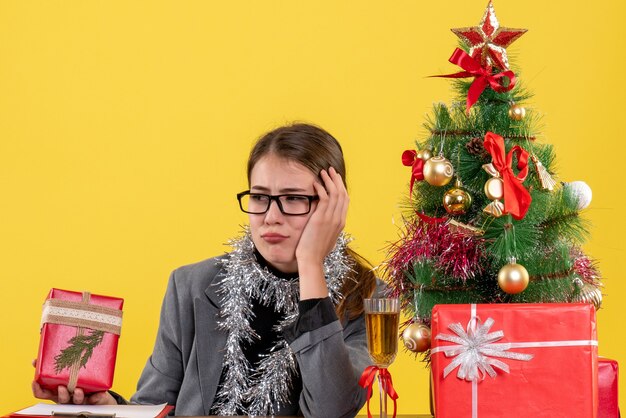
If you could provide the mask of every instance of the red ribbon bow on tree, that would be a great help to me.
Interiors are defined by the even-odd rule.
[[[412,166],[412,171],[410,185],[410,193],[412,198],[412,191],[415,180],[419,181],[424,180],[424,176],[423,172],[424,162],[421,158],[417,158],[417,152],[414,150],[405,150],[402,155],[402,162],[404,166]]]
[[[360,387],[367,388],[367,402],[368,418],[372,418],[369,406],[370,397],[372,393],[373,383],[377,373],[379,374],[379,381],[383,389],[386,397],[387,395],[394,401],[394,407],[393,418],[396,418],[396,410],[398,394],[393,387],[391,375],[387,369],[371,365],[367,367],[360,378],[359,383]]]
[[[486,87],[489,86],[496,92],[501,93],[509,91],[515,86],[516,80],[514,72],[509,70],[495,74],[491,74],[491,67],[482,67],[480,63],[464,51],[457,47],[448,61],[466,70],[453,74],[433,76],[435,77],[456,78],[476,77],[469,89],[466,104],[466,108],[467,112],[478,99]],[[501,84],[501,80],[505,77],[509,78],[509,84],[505,86]]]
[[[523,219],[527,212],[532,200],[531,196],[527,189],[522,185],[528,174],[528,163],[529,153],[518,145],[514,146],[505,156],[506,151],[503,137],[491,132],[487,132],[484,142],[485,149],[489,152],[492,157],[492,165],[499,173],[503,181],[504,187],[503,194],[505,213],[509,213],[517,220]],[[517,155],[518,162],[516,166],[519,171],[517,177],[512,170],[513,156]]]

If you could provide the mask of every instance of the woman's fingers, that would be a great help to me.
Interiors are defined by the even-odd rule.
[[[65,386],[58,386],[57,391],[58,403],[65,404],[70,403],[71,399],[71,396],[68,390]]]
[[[63,404],[67,404],[71,403],[76,404],[85,404],[85,395],[83,390],[79,388],[76,388],[73,393],[74,394],[70,393],[66,386],[60,385],[57,389],[57,394],[58,398],[57,402]]]
[[[87,396],[87,403],[94,405],[117,405],[117,401],[113,397],[108,391],[103,391],[101,392],[97,392]]]
[[[328,229],[330,225],[333,230],[337,228],[337,223],[334,218],[334,213],[336,209],[337,203],[336,193],[333,192],[329,193],[328,188],[320,183],[314,183],[314,187],[319,197],[315,211],[309,222],[314,225],[321,228]],[[326,173],[326,181],[329,182],[328,176]]]
[[[315,182],[313,186],[319,199],[300,239],[296,253],[296,257],[305,259],[309,257],[321,260],[334,248],[337,237],[345,225],[348,201],[347,194],[341,176],[332,167],[327,171],[323,169],[320,173],[321,182]]]
[[[33,395],[35,398],[47,400],[51,400],[56,402],[57,400],[56,394],[55,394],[51,391],[47,389],[42,388],[36,381],[32,381],[32,389]]]
[[[340,231],[345,225],[347,210],[348,196],[342,178],[333,167],[330,167],[327,173],[325,170],[320,173],[324,183],[325,188],[328,193],[327,221],[329,221]]]
[[[92,405],[107,404],[105,403],[107,392],[97,392],[87,397],[87,403]]]
[[[72,396],[72,402],[75,404],[84,404],[85,402],[85,395],[83,390],[79,388],[76,388]]]
[[[336,216],[340,217],[341,221],[341,230],[345,226],[345,222],[346,218],[349,200],[349,197],[342,178],[336,171],[332,166],[330,169],[330,174],[336,189],[337,197],[337,205],[335,211]]]
[[[66,386],[59,385],[56,392],[43,388],[40,384],[33,380],[32,385],[32,392],[34,397],[39,399],[50,400],[60,404],[67,404],[71,403],[76,404],[105,405],[116,405],[116,401],[107,391],[97,392],[87,396],[82,388],[76,388],[73,394],[70,393]]]

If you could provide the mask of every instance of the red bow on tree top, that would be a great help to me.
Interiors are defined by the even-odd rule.
[[[489,152],[492,157],[492,165],[497,170],[501,177],[504,185],[503,196],[505,213],[509,213],[517,220],[523,219],[527,212],[532,200],[531,196],[527,189],[522,185],[528,174],[528,161],[529,153],[518,145],[514,146],[507,155],[504,143],[504,139],[500,136],[491,132],[487,132],[484,142],[485,149]],[[513,172],[512,166],[514,154],[518,159],[517,168],[519,172],[517,176]]]
[[[394,401],[394,407],[393,418],[396,418],[396,410],[398,394],[393,387],[392,382],[391,375],[387,369],[371,365],[367,367],[362,374],[359,381],[359,385],[364,388],[367,388],[367,402],[368,418],[373,418],[370,412],[369,403],[372,393],[373,383],[377,373],[379,373],[379,384],[381,384],[386,397],[387,395]]]
[[[466,70],[453,74],[433,76],[435,77],[456,78],[476,77],[469,89],[466,104],[466,108],[467,112],[478,99],[486,87],[489,86],[496,92],[501,93],[511,90],[515,85],[516,81],[515,74],[510,69],[493,75],[490,66],[484,67],[478,61],[461,49],[457,47],[448,61]],[[509,83],[506,87],[500,83],[505,76],[509,79]]]

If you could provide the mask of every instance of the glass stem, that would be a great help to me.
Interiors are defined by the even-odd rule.
[[[380,418],[387,418],[387,404],[386,387],[384,382],[382,379],[380,373],[378,376],[379,389],[380,397]]]

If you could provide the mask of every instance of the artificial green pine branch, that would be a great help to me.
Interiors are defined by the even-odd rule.
[[[585,242],[589,236],[588,225],[588,220],[581,218],[577,212],[572,212],[568,213],[562,213],[558,216],[553,217],[547,220],[541,225],[544,229],[543,236],[547,241],[552,241],[558,237],[566,237],[570,242],[581,244]]]
[[[589,222],[579,216],[579,212],[577,206],[579,199],[564,187],[554,192],[552,201],[547,210],[547,215],[540,225],[542,232],[543,241],[550,242],[560,239],[564,239],[577,244],[582,244],[589,238]]]
[[[531,275],[531,283],[525,291],[519,294],[510,296],[509,302],[520,303],[558,302],[563,303],[572,301],[572,296],[575,291],[573,284],[573,275],[562,278],[554,278],[550,279],[536,280]]]
[[[408,307],[410,312],[416,315],[422,319],[430,319],[432,309],[436,304],[465,303],[476,303],[476,301],[488,301],[489,299],[483,295],[485,292],[478,279],[463,281],[445,276],[440,270],[435,267],[436,260],[417,260],[412,264],[411,268],[405,272],[407,278],[413,286],[413,292],[406,292],[402,296],[406,298],[403,305]]]
[[[55,356],[55,369],[56,373],[60,373],[64,368],[69,368],[74,364],[79,364],[80,367],[84,367],[92,355],[94,348],[102,342],[104,331],[92,330],[90,334],[80,335],[71,338],[68,342],[70,345],[62,350],[61,353]]]
[[[490,216],[484,215],[483,229],[485,232],[483,237],[486,241],[486,250],[491,255],[494,265],[500,267],[509,262],[511,257],[516,257],[518,261],[536,256],[536,249],[539,244],[540,237],[536,228],[533,224],[525,220],[517,221],[513,220],[509,215],[498,218],[494,218]]]
[[[557,241],[555,242],[543,243],[543,245],[538,246],[533,257],[527,257],[524,262],[525,266],[534,280],[555,279],[568,277],[572,270],[573,264],[571,243],[563,241]]]
[[[458,304],[481,303],[487,303],[491,300],[480,292],[472,291],[467,288],[459,288],[457,289],[446,289],[425,291],[421,292],[418,306],[417,315],[421,318],[425,318],[430,319],[432,310],[435,305],[442,304]]]
[[[473,202],[482,203],[487,199],[484,193],[484,184],[490,177],[488,173],[481,167],[491,162],[491,158],[482,145],[482,138],[478,137],[479,139],[480,151],[476,151],[472,148],[468,149],[466,143],[459,147],[456,160],[451,160],[456,164],[457,175],[461,180],[465,189],[472,193]]]

